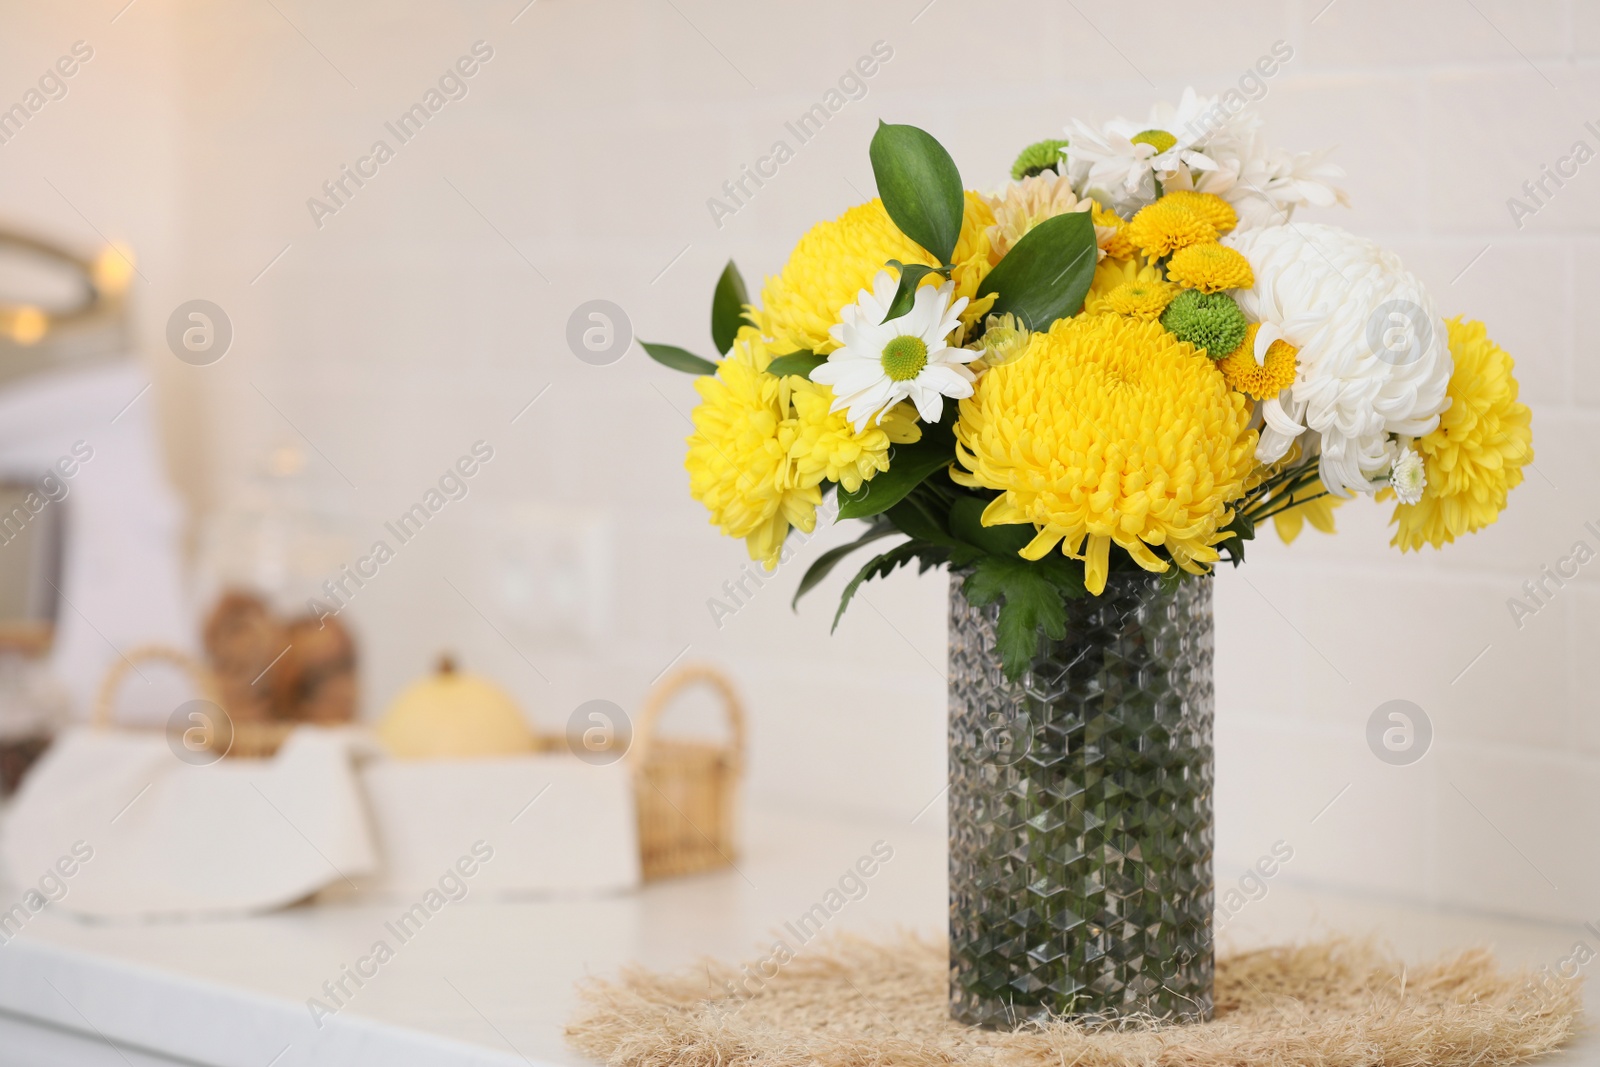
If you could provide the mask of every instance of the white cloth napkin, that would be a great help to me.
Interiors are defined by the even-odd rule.
[[[632,774],[623,762],[595,767],[565,754],[419,761],[380,759],[367,762],[360,773],[384,864],[375,876],[360,880],[362,891],[385,896],[414,895],[427,890],[475,845],[492,853],[492,858],[479,864],[470,884],[472,893],[495,897],[604,894],[636,888],[641,875]]]
[[[22,889],[41,886],[60,895],[51,906],[87,916],[112,918],[253,913],[286,906],[334,883],[355,882],[376,867],[374,836],[367,821],[353,757],[368,744],[357,730],[297,729],[272,760],[224,760],[200,767],[177,760],[160,732],[75,729],[61,736],[27,777],[6,818],[0,838],[0,859],[9,883]]]

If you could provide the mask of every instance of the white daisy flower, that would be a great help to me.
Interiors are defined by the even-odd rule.
[[[1389,482],[1401,503],[1411,505],[1418,503],[1421,499],[1427,483],[1423,460],[1420,455],[1407,444],[1401,447],[1393,465],[1389,478]]]
[[[1069,173],[1075,186],[1089,194],[1100,193],[1121,213],[1128,214],[1156,199],[1156,182],[1176,182],[1175,188],[1194,188],[1191,171],[1214,171],[1219,164],[1198,146],[1198,140],[1211,134],[1216,97],[1200,97],[1189,87],[1177,107],[1158,103],[1144,123],[1119,118],[1110,120],[1099,130],[1078,119],[1067,125]]]
[[[1227,107],[1216,97],[1200,97],[1189,87],[1177,106],[1157,104],[1143,124],[1119,118],[1098,129],[1078,120],[1068,125],[1068,170],[1076,189],[1098,194],[1125,215],[1153,201],[1157,180],[1165,190],[1189,190],[1220,195],[1234,206],[1240,217],[1239,229],[1287,223],[1296,205],[1349,204],[1345,192],[1333,183],[1344,177],[1343,169],[1325,162],[1326,153],[1291,153],[1268,145],[1261,133],[1261,120],[1251,107]]]
[[[1445,392],[1453,366],[1445,328],[1426,289],[1393,254],[1364,239],[1329,225],[1267,226],[1229,233],[1223,242],[1247,256],[1257,281],[1253,289],[1235,291],[1247,319],[1275,325],[1285,339],[1299,348],[1299,374],[1290,389],[1261,405],[1263,421],[1256,457],[1266,464],[1278,460],[1308,429],[1320,435],[1320,479],[1337,496],[1374,492],[1397,460],[1393,436],[1420,437],[1432,431],[1449,402]]]
[[[830,329],[830,337],[841,346],[811,373],[811,380],[832,387],[835,397],[830,411],[844,411],[858,433],[895,405],[910,398],[923,421],[934,424],[941,418],[943,397],[962,398],[972,396],[975,373],[965,365],[983,353],[947,346],[946,339],[960,325],[959,316],[969,301],[964,297],[952,301],[953,283],[918,288],[911,310],[901,317],[883,323],[899,284],[896,275],[885,269],[875,276],[873,291],[861,290],[855,303],[840,310],[841,322]]]

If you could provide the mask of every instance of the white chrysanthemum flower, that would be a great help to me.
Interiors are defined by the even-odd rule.
[[[1320,435],[1320,477],[1329,490],[1341,496],[1376,490],[1373,479],[1388,473],[1396,458],[1393,435],[1417,437],[1432,431],[1448,404],[1446,389],[1452,369],[1445,328],[1426,289],[1392,253],[1336,227],[1308,225],[1264,227],[1228,234],[1224,242],[1247,256],[1257,281],[1253,289],[1237,291],[1238,303],[1250,319],[1275,325],[1298,350],[1299,373],[1289,391],[1260,405],[1264,421],[1256,456],[1263,462],[1276,462],[1307,429]]]
[[[860,290],[856,303],[840,310],[841,322],[830,329],[830,337],[840,345],[811,375],[812,381],[831,386],[835,395],[831,411],[844,411],[858,433],[904,399],[911,399],[924,422],[938,422],[944,397],[963,398],[971,396],[976,375],[966,365],[983,353],[949,346],[945,341],[960,324],[959,315],[969,301],[964,297],[952,301],[953,283],[918,288],[911,310],[901,317],[883,323],[899,282],[888,269],[876,274],[873,291]]]
[[[1122,118],[1113,119],[1098,129],[1078,119],[1066,125],[1068,166],[1074,186],[1089,195],[1097,194],[1109,200],[1113,209],[1126,216],[1156,199],[1156,181],[1165,184],[1182,175],[1176,187],[1191,188],[1190,171],[1213,171],[1218,164],[1196,145],[1197,140],[1211,132],[1210,115],[1215,111],[1216,97],[1198,97],[1189,87],[1177,107],[1158,103],[1143,124]]]
[[[1407,444],[1400,449],[1389,476],[1389,482],[1401,504],[1416,505],[1422,498],[1427,483],[1423,460],[1419,454]]]

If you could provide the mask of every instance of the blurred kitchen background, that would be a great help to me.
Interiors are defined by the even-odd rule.
[[[799,573],[842,532],[824,530],[766,583],[688,496],[679,446],[695,396],[688,378],[653,364],[635,344],[609,365],[582,361],[567,342],[574,311],[593,299],[620,306],[635,336],[709,353],[709,291],[730,256],[756,289],[809,225],[871,195],[867,142],[879,118],[922,125],[949,146],[971,187],[998,186],[1017,149],[1080,116],[1138,115],[1192,83],[1200,92],[1248,91],[1275,141],[1295,150],[1337,145],[1354,208],[1316,214],[1393,247],[1430,284],[1444,313],[1471,312],[1513,355],[1535,419],[1536,463],[1499,526],[1417,563],[1389,548],[1385,508],[1357,502],[1339,511],[1340,536],[1257,541],[1248,569],[1218,578],[1219,881],[1283,838],[1296,849],[1286,879],[1512,916],[1600,917],[1599,569],[1585,568],[1518,624],[1507,602],[1600,525],[1600,368],[1590,323],[1600,241],[1600,170],[1581,169],[1518,226],[1506,203],[1581,140],[1599,146],[1600,8],[1574,0],[1244,0],[1224,6],[902,0],[745,5],[694,0],[311,4],[305,0],[112,0],[3,4],[0,109],[23,101],[66,56],[78,60],[0,140],[0,224],[99,263],[115,324],[75,353],[69,324],[36,338],[14,321],[0,364],[91,366],[127,356],[126,409],[75,434],[96,450],[85,476],[153,434],[152,466],[166,477],[104,515],[92,563],[145,593],[96,595],[84,570],[59,573],[89,669],[61,680],[75,717],[85,717],[100,670],[147,638],[198,644],[203,618],[222,588],[250,583],[292,613],[380,537],[480,441],[493,451],[454,499],[352,596],[340,616],[360,648],[361,715],[371,720],[445,648],[507,688],[542,729],[559,732],[578,705],[598,697],[630,709],[672,664],[709,659],[734,674],[751,712],[749,797],[756,804],[889,814],[937,831],[943,820],[945,580],[902,573],[867,588],[830,638],[840,575],[790,613]],[[1416,702],[1432,721],[1432,748],[1420,763],[1391,767],[1367,747],[1368,717],[1394,698]],[[198,299],[222,309],[232,340],[216,362],[180,360],[167,340],[174,311]],[[788,127],[877,44],[892,57],[802,145]],[[5,371],[3,443],[24,432],[40,375]],[[740,204],[723,189],[781,139],[795,155]],[[66,291],[11,249],[0,277],[45,305]],[[402,143],[387,127],[465,66],[425,125]],[[173,702],[153,689],[128,694],[127,717],[162,722]],[[1277,41],[1293,51],[1271,79],[1248,79]],[[24,448],[6,476],[37,478]],[[394,158],[362,164],[382,138]]]

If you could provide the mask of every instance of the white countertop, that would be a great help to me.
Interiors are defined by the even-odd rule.
[[[763,814],[752,816],[738,869],[654,884],[640,893],[593,900],[495,901],[472,897],[446,906],[403,945],[386,929],[404,903],[332,902],[247,920],[149,924],[86,924],[47,909],[0,949],[0,1064],[198,1064],[239,1067],[567,1064],[581,1062],[564,1044],[561,1030],[575,1006],[574,982],[587,975],[608,976],[630,961],[660,968],[682,967],[702,955],[750,959],[765,954],[771,932],[810,908],[878,840],[895,849],[860,899],[847,903],[830,922],[830,929],[888,933],[902,927],[937,933],[945,922],[944,829],[931,813],[918,825]],[[1330,932],[1376,934],[1409,959],[1480,944],[1491,944],[1509,964],[1555,964],[1585,935],[1582,928],[1494,919],[1311,891],[1281,879],[1228,923],[1222,943],[1248,945]],[[336,1013],[316,1026],[306,1001],[322,990],[382,938],[399,947]],[[1600,1064],[1600,1040],[1591,1033],[1551,1065]]]

